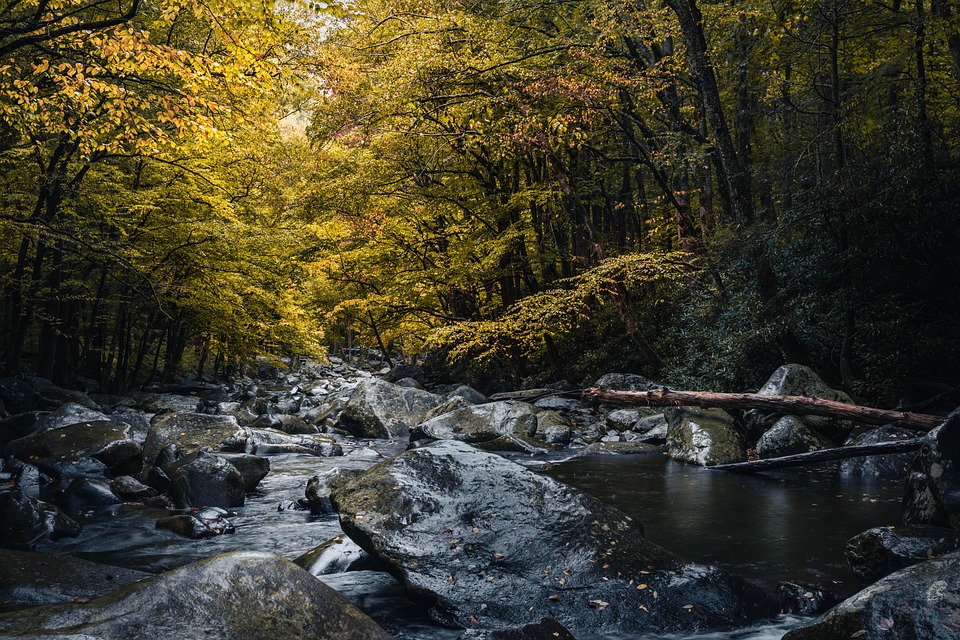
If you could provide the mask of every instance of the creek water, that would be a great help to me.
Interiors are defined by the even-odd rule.
[[[551,462],[522,458],[517,461],[547,473],[612,504],[644,524],[648,539],[694,561],[719,565],[773,588],[779,580],[791,580],[825,584],[842,597],[858,589],[844,562],[843,549],[846,540],[867,528],[899,523],[902,482],[840,477],[832,466],[747,476],[712,471],[673,462],[661,455],[636,456],[591,456]],[[39,549],[157,573],[222,552],[241,550],[271,551],[291,560],[341,533],[336,516],[314,516],[291,507],[303,495],[307,478],[334,467],[365,468],[374,461],[371,447],[388,456],[399,451],[399,447],[382,442],[361,443],[344,458],[321,458],[285,455],[271,457],[271,472],[230,519],[236,528],[235,534],[194,541],[155,528],[154,523],[167,512],[132,506],[80,517],[85,529],[79,537],[48,544]],[[354,571],[319,576],[402,640],[443,640],[456,638],[460,632],[436,627],[424,612],[405,598],[393,577],[374,571]],[[755,628],[694,636],[698,640],[777,640],[800,620],[784,616]],[[656,635],[602,635],[603,640],[663,640]],[[578,640],[600,640],[599,635]]]

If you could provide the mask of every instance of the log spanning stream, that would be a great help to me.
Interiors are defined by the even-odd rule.
[[[859,590],[844,561],[843,548],[847,539],[871,527],[899,523],[902,482],[840,477],[833,467],[787,470],[754,476],[715,472],[670,461],[662,455],[587,457],[555,462],[547,473],[614,505],[644,524],[647,538],[694,561],[716,564],[774,588],[781,579],[829,584],[838,596],[845,597]],[[80,537],[47,544],[38,550],[75,555],[100,562],[155,572],[159,572],[222,552],[241,550],[272,551],[291,560],[341,533],[336,516],[317,516],[287,508],[303,494],[307,478],[332,467],[366,467],[372,460],[363,457],[315,458],[287,454],[271,458],[272,471],[232,519],[237,533],[194,542],[155,528],[154,521],[166,513],[126,505],[111,513],[83,517],[84,530]],[[456,639],[460,632],[436,627],[424,613],[403,596],[393,577],[367,570],[318,576],[338,590],[402,640]],[[696,636],[696,640],[777,640],[800,620],[785,617],[758,628]],[[370,444],[386,456],[399,451],[397,446],[382,441]],[[600,636],[608,640],[661,640],[645,635]],[[521,457],[518,461],[533,468],[544,467],[544,461]]]

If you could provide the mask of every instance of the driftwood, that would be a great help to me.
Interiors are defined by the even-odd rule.
[[[945,418],[932,415],[871,408],[813,397],[770,395],[750,393],[724,393],[693,391],[677,391],[666,389],[642,392],[634,391],[619,391],[596,388],[581,389],[580,396],[582,400],[631,406],[693,406],[739,410],[754,409],[771,412],[798,415],[813,415],[844,419],[866,424],[891,424],[919,431],[929,431],[941,424]]]
[[[733,463],[714,465],[709,469],[743,473],[751,473],[837,460],[874,455],[881,455],[914,451],[918,450],[923,446],[924,438],[904,439],[872,444],[845,446],[780,457]]]

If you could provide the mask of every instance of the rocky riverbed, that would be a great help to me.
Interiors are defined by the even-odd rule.
[[[770,620],[780,612],[819,615],[834,604],[829,592],[807,584],[781,584],[778,593],[726,570],[693,562],[646,539],[642,522],[542,473],[554,461],[585,453],[663,455],[688,464],[706,465],[827,446],[865,436],[867,430],[840,422],[692,409],[603,409],[535,390],[487,398],[470,387],[429,385],[415,366],[374,373],[336,363],[282,374],[265,367],[257,378],[222,385],[194,382],[124,397],[67,391],[26,375],[1,380],[0,546],[5,547],[0,633],[7,637],[132,637],[165,624],[164,637],[264,637],[264,629],[291,637],[388,637],[375,622],[313,576],[341,574],[349,568],[386,573],[446,637],[517,637],[652,637],[742,628]],[[954,637],[957,628],[958,452],[956,419],[931,433],[920,456],[887,457],[844,467],[843,474],[910,474],[906,502],[909,529],[867,532],[850,546],[850,564],[868,588],[788,637]],[[791,366],[772,375],[768,393],[835,395],[807,369]],[[254,524],[274,541],[273,549],[243,550],[243,545],[219,544]],[[177,552],[130,562],[129,536],[140,536],[146,549],[161,539]],[[613,373],[596,382],[611,389],[649,389],[656,385],[637,376]],[[100,542],[91,562],[60,560],[93,537]],[[296,473],[271,474],[272,463],[296,461]],[[266,487],[288,498],[266,504],[260,499]],[[114,568],[116,564],[141,567],[155,576]],[[128,538],[114,550],[107,541],[112,534]]]

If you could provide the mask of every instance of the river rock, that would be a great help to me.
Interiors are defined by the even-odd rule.
[[[328,457],[344,456],[343,447],[331,436],[322,434],[306,434],[294,435],[271,429],[255,429],[251,428],[246,431],[247,436],[246,449],[247,454],[266,455],[285,453],[302,453],[308,455]]]
[[[880,476],[892,478],[905,478],[916,455],[914,452],[883,455],[866,456],[840,461],[840,473],[846,475]],[[890,425],[886,425],[852,434],[845,444],[850,445],[858,445],[873,444],[897,440],[905,440],[917,437],[917,433],[907,429]]]
[[[141,404],[143,410],[148,413],[158,414],[171,413],[196,413],[201,411],[203,403],[201,398],[194,396],[188,396],[169,393],[162,394],[153,394],[146,397]]]
[[[794,582],[782,582],[777,587],[776,594],[780,607],[780,613],[805,616],[811,616],[823,614],[838,603],[835,595],[821,586]]]
[[[163,447],[175,444],[181,457],[196,453],[201,449],[243,452],[246,445],[247,432],[240,428],[235,418],[231,416],[222,416],[191,413],[169,413],[154,418],[143,447],[144,462],[153,464]]]
[[[3,378],[0,382],[0,398],[9,414],[16,414],[30,411],[55,409],[66,403],[78,404],[94,410],[99,410],[100,406],[85,393],[81,391],[64,389],[55,385],[46,379],[23,374]]]
[[[5,609],[50,604],[76,602],[108,594],[123,586],[148,578],[150,574],[133,570],[99,564],[73,557],[23,551],[0,549],[0,607]]]
[[[755,449],[759,458],[772,458],[832,448],[836,446],[828,440],[808,427],[796,416],[789,415],[781,418],[758,439]]]
[[[77,403],[66,403],[58,407],[55,411],[41,416],[35,427],[35,431],[39,432],[84,422],[96,422],[108,420],[107,416],[100,411]]]
[[[336,536],[323,544],[307,552],[295,559],[294,563],[316,576],[335,574],[353,570],[382,569],[370,555],[361,548],[347,536]]]
[[[0,635],[7,637],[40,637],[54,639],[97,638],[101,640],[126,640],[130,638],[163,638],[167,640],[261,640],[265,638],[282,638],[286,640],[390,640],[388,634],[336,592],[294,564],[273,554],[256,552],[236,552],[212,557],[125,587],[110,595],[72,606],[52,605],[0,615]]]
[[[171,478],[172,482],[169,491],[170,496],[177,508],[206,507],[218,507],[225,508],[243,506],[245,497],[245,486],[243,476],[227,459],[217,455],[201,452],[195,460],[176,469]]]
[[[243,479],[244,489],[247,493],[253,491],[268,474],[270,469],[270,462],[268,458],[249,454],[233,453],[219,453],[218,456],[226,460],[237,469]]]
[[[69,485],[74,479],[87,478],[106,479],[110,477],[110,472],[107,466],[95,458],[85,457],[70,456],[61,458],[43,458],[32,462],[45,476],[58,483],[61,489]]]
[[[135,478],[128,475],[124,475],[112,479],[110,485],[114,493],[124,501],[136,501],[143,500],[157,496],[159,492],[154,488],[143,484]]]
[[[519,627],[491,630],[478,630],[474,629],[468,630],[458,636],[457,640],[576,640],[572,634],[557,621],[549,617],[545,617],[536,623],[532,623]]]
[[[27,495],[18,489],[0,493],[0,541],[21,545],[30,545],[44,538],[56,540],[66,537],[74,537],[80,534],[81,526],[58,508]]]
[[[662,386],[639,375],[622,373],[607,373],[594,382],[594,387],[609,390],[632,391],[649,391],[662,388]]]
[[[57,498],[57,504],[66,514],[75,515],[88,510],[98,510],[120,504],[121,500],[112,490],[110,483],[103,479],[77,478],[72,480],[65,490]]]
[[[199,539],[235,533],[235,528],[227,518],[228,512],[219,508],[209,507],[204,509],[160,518],[155,525],[157,529],[168,530],[191,539]]]
[[[411,429],[423,421],[428,411],[440,403],[440,397],[423,390],[401,387],[386,381],[375,379],[363,380],[354,390],[339,419],[338,426],[358,437],[375,438],[384,438],[407,437]]]
[[[396,383],[405,378],[409,378],[418,382],[421,386],[426,383],[426,376],[423,368],[415,364],[403,362],[399,362],[390,369],[382,378],[385,382]]]
[[[460,385],[446,394],[447,399],[462,398],[471,404],[482,404],[489,402],[489,398],[475,389],[467,385]]]
[[[811,368],[797,364],[788,364],[779,367],[757,393],[767,395],[782,395],[815,397],[833,401],[855,404],[847,393],[830,388]],[[800,418],[805,424],[833,442],[844,442],[854,425],[850,421],[820,416],[805,415]],[[780,417],[756,410],[750,410],[745,413],[744,418],[749,429],[758,433],[763,432]]]
[[[960,552],[925,561],[889,575],[838,605],[812,623],[788,632],[782,640],[956,640],[960,631]]]
[[[536,434],[538,424],[537,415],[538,409],[527,403],[516,401],[495,401],[480,405],[472,405],[434,417],[418,425],[411,434],[411,440],[428,439],[452,439],[465,442],[476,443],[492,440],[501,436],[514,434],[531,437]]]
[[[30,411],[6,417],[0,420],[0,452],[4,449],[8,443],[15,440],[29,435],[33,432],[38,421],[45,413],[37,411]]]
[[[538,440],[551,445],[563,446],[569,444],[572,438],[572,429],[568,420],[555,411],[549,410],[540,410],[536,413],[537,423],[536,431],[534,437]]]
[[[624,431],[633,429],[636,424],[645,418],[656,415],[662,415],[662,409],[646,408],[625,408],[612,411],[606,415],[605,420],[607,426],[618,431]]]
[[[926,436],[924,445],[915,458],[908,476],[904,499],[904,523],[937,526],[960,529],[960,408],[951,413],[942,425],[933,430]]]
[[[870,584],[896,571],[924,561],[932,557],[944,555],[960,549],[960,532],[954,530],[936,527],[908,526],[874,528],[857,535],[847,542],[845,551],[847,562],[852,571],[863,584]]]
[[[773,597],[740,578],[714,568],[686,562],[644,539],[642,526],[620,512],[583,493],[496,455],[483,452],[461,441],[437,441],[386,460],[334,490],[333,496],[344,532],[386,566],[412,597],[430,606],[433,617],[450,626],[496,628],[526,624],[550,614],[575,633],[663,633],[736,626],[768,615],[777,609]]]
[[[742,461],[746,459],[746,450],[743,440],[734,427],[734,419],[722,409],[704,409],[692,407],[670,408],[664,412],[669,424],[666,443],[670,457],[676,460],[704,466]]]
[[[101,421],[76,423],[35,432],[27,437],[10,442],[7,446],[7,452],[25,461],[40,458],[91,457],[100,461],[116,474],[139,473],[142,463],[142,447],[131,435],[132,428],[124,423],[101,420]]]

